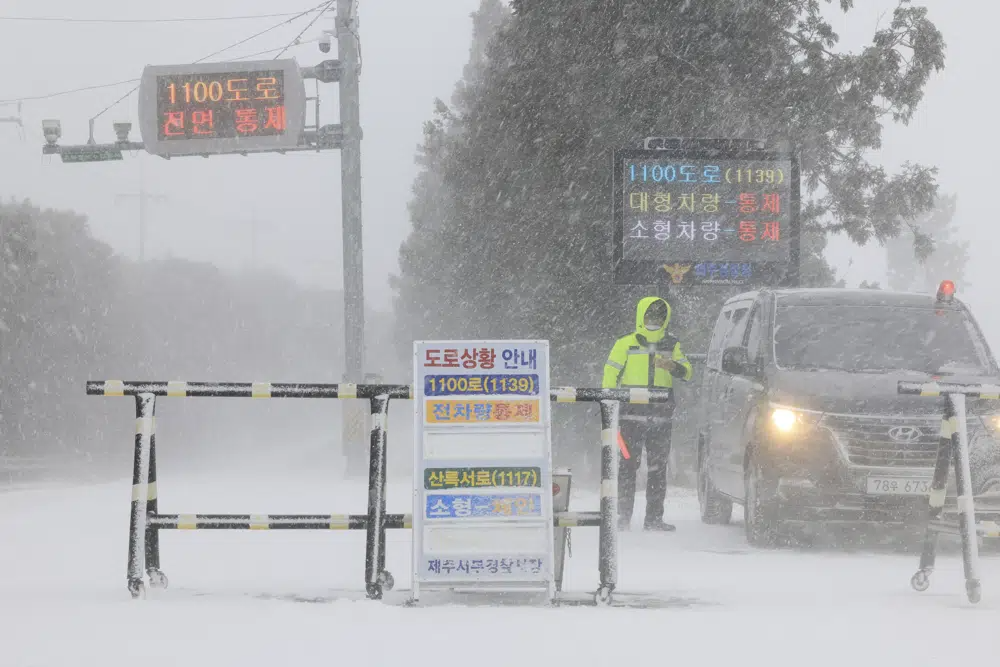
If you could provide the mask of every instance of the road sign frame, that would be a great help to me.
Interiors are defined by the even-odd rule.
[[[236,154],[294,149],[300,144],[306,121],[306,94],[301,70],[294,58],[279,60],[234,61],[175,65],[149,65],[144,68],[139,89],[139,127],[145,150],[151,154],[166,158],[178,156]],[[282,135],[247,137],[169,140],[161,140],[158,136],[157,97],[157,77],[161,76],[261,71],[262,70],[281,70],[283,75],[286,132]]]
[[[633,260],[626,262],[624,256],[625,177],[624,168],[626,160],[686,159],[697,160],[755,160],[772,161],[785,160],[790,162],[789,257],[787,264],[771,262],[756,262],[762,269],[763,280],[757,277],[742,282],[736,281],[723,284],[766,284],[770,286],[798,286],[801,278],[801,221],[800,166],[797,153],[788,146],[768,146],[758,142],[745,142],[716,139],[671,139],[658,142],[647,141],[645,145],[659,145],[657,148],[623,148],[614,150],[612,159],[613,237],[613,275],[615,285],[646,285],[679,286],[687,282],[675,278],[664,266],[674,260]],[[677,266],[679,276],[690,271],[691,266]]]

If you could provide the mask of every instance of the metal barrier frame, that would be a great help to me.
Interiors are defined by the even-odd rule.
[[[972,485],[969,440],[967,428],[966,397],[993,399],[1000,399],[1000,386],[979,384],[971,385],[933,382],[927,383],[899,381],[897,387],[898,394],[936,397],[943,396],[943,413],[936,462],[928,500],[928,521],[918,570],[911,579],[911,586],[917,591],[926,591],[930,584],[930,574],[934,571],[938,535],[942,533],[959,534],[961,538],[967,599],[974,605],[981,600],[981,583],[978,576],[979,562],[978,540],[979,536],[1000,537],[1000,529],[995,522],[984,522],[978,526]],[[947,493],[947,484],[950,467],[954,467],[959,518],[957,528],[942,519]]]
[[[151,588],[166,588],[169,580],[160,568],[159,531],[172,529],[285,530],[366,530],[365,589],[369,599],[381,599],[384,591],[394,588],[393,576],[385,569],[385,529],[411,529],[412,514],[386,514],[387,415],[390,399],[413,399],[410,385],[374,384],[329,384],[256,382],[116,381],[87,381],[86,395],[135,398],[136,425],[126,584],[132,598],[145,597],[144,570]],[[159,397],[368,399],[372,417],[369,458],[368,511],[365,515],[311,514],[297,515],[275,514],[256,515],[236,514],[159,514],[157,495],[155,406]],[[550,400],[559,403],[600,402],[602,435],[600,510],[596,512],[558,512],[553,516],[556,527],[599,527],[598,570],[601,584],[593,596],[597,604],[610,605],[617,580],[618,551],[617,506],[617,440],[619,403],[645,404],[670,402],[673,396],[670,389],[606,389],[563,387],[550,390]]]

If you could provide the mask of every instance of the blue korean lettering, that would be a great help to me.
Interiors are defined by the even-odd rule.
[[[698,263],[694,268],[694,273],[696,277],[701,278],[706,278],[706,265],[703,263]]]
[[[441,559],[432,559],[428,561],[427,566],[427,571],[432,573],[441,574]]]
[[[696,173],[696,167],[693,165],[683,165],[680,167],[681,177],[682,175],[681,182],[697,182]]]
[[[450,404],[435,404],[433,410],[435,420],[440,421],[450,421],[451,418],[450,413]]]
[[[428,495],[426,498],[426,518],[449,518],[454,516],[454,509],[450,501],[452,497],[439,495]]]
[[[721,183],[721,168],[717,165],[705,165],[703,171],[702,181],[706,183]]]
[[[478,403],[474,405],[475,418],[480,421],[489,421],[492,411],[492,404],[486,403]]]

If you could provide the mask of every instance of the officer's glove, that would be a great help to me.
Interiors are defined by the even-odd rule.
[[[655,363],[656,367],[657,368],[666,372],[671,373],[678,367],[677,363],[671,359],[667,358],[658,358]]]

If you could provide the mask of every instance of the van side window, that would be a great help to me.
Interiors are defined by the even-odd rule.
[[[742,305],[733,311],[732,320],[732,326],[723,346],[723,349],[730,347],[738,347],[743,345],[744,335],[746,331],[746,316],[750,308],[749,304]]]
[[[730,328],[730,319],[733,311],[732,306],[723,310],[716,322],[712,335],[706,359],[706,365],[709,369],[716,370],[721,370],[722,345]]]
[[[747,348],[748,360],[753,363],[759,361],[761,353],[762,309],[759,304],[755,307],[749,322],[749,328],[745,339]]]

